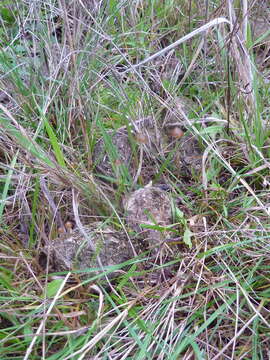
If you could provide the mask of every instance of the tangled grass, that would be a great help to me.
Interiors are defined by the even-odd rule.
[[[266,1],[241,2],[207,1],[169,0],[100,1],[95,0],[31,2],[6,0],[0,6],[1,49],[0,54],[0,143],[1,192],[0,213],[0,359],[45,359],[49,360],[86,359],[267,359],[270,355],[269,271],[270,267],[269,226],[269,58],[269,30],[258,31],[262,23],[270,20],[270,11]],[[132,235],[126,225],[121,202],[124,196],[135,189],[145,186],[151,180],[156,184],[167,184],[178,209],[175,225],[180,252],[166,260],[160,247],[158,263],[142,254],[117,267],[117,275],[112,281],[107,275],[116,269],[107,267],[105,273],[96,274],[95,270],[56,272],[49,255],[43,250],[70,222],[81,229],[88,223],[99,221],[126,232],[132,242]],[[129,128],[143,118],[152,118],[155,129],[160,131],[166,124],[165,119],[196,136],[202,150],[201,169],[183,173],[173,155],[151,152],[147,153],[149,164],[144,167],[142,160],[144,137],[135,138]],[[135,173],[124,167],[120,172],[114,147],[110,142],[110,133],[124,127],[129,134]],[[112,169],[111,175],[100,174],[93,156],[95,147],[101,137],[106,142]],[[194,102],[186,108],[177,105],[177,98],[182,96]],[[188,243],[184,241],[184,231],[187,227],[191,232]],[[170,252],[170,238],[165,245]]]

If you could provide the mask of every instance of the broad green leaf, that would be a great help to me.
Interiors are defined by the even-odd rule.
[[[183,240],[186,245],[189,246],[190,250],[192,247],[191,237],[193,236],[193,234],[189,228],[186,228],[184,233]]]
[[[61,286],[61,285],[63,281],[62,279],[56,279],[47,284],[47,288],[46,295],[49,299],[50,298],[56,295],[57,292]]]
[[[168,230],[168,227],[158,225],[146,224],[140,224],[141,229],[142,228],[156,230],[162,232]]]
[[[11,282],[12,280],[8,275],[3,272],[0,272],[0,283],[2,287],[3,288],[11,290],[15,290],[14,289]]]
[[[185,226],[187,225],[187,219],[186,221],[185,216],[184,214],[174,203],[172,207],[174,221],[177,222],[178,222]]]
[[[15,21],[15,19],[12,12],[6,7],[0,6],[0,15],[3,20],[10,25],[14,23]]]

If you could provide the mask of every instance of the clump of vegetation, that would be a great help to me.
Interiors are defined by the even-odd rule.
[[[151,0],[117,1],[93,0],[36,2],[3,0],[0,5],[0,194],[0,359],[60,359],[265,359],[269,357],[270,318],[268,309],[269,293],[269,154],[269,31],[270,9],[267,1],[240,2],[176,0]],[[156,215],[163,205],[147,206],[147,199],[132,201],[132,213],[125,204],[141,188],[152,188],[166,200],[166,222],[159,222]],[[67,248],[63,239],[69,240],[73,230],[77,234],[72,246],[75,260],[67,252],[61,270],[50,250],[51,245]],[[86,261],[86,267],[77,265],[82,244],[86,244],[95,261]],[[127,246],[128,258],[115,259],[120,243],[116,233]],[[94,245],[106,246],[105,229],[110,229],[110,246],[104,251]],[[114,252],[114,239],[117,247],[111,261],[108,250]],[[101,264],[102,256],[104,252],[109,262]],[[143,238],[143,246],[136,245]],[[93,224],[100,224],[92,231]]]

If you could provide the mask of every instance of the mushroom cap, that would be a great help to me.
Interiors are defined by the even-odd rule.
[[[107,176],[114,177],[117,172],[117,169],[120,169],[120,165],[125,165],[128,169],[130,166],[132,155],[132,148],[126,131],[121,130],[113,134],[111,130],[108,134],[108,143],[105,142],[104,138],[99,139],[95,146],[93,154],[93,159],[96,166],[97,170]]]
[[[131,175],[132,177],[136,174],[138,165],[138,147],[143,150],[143,166],[148,163],[149,158],[151,158],[150,154],[156,154],[157,150],[155,143],[160,133],[155,129],[154,122],[154,118],[148,117],[134,122],[134,129],[130,135],[126,128],[121,128],[115,132],[111,130],[107,132],[107,136],[99,139],[96,144],[93,153],[93,161],[97,170],[104,175],[110,177],[119,177],[120,173],[126,176]],[[127,172],[123,167],[124,164]]]
[[[187,131],[178,141],[178,145],[177,145],[175,141],[175,146],[179,146],[178,149],[175,153],[174,160],[179,169],[188,168],[191,173],[195,173],[201,170],[202,164],[202,159],[203,153],[200,147],[199,141],[195,135]]]
[[[84,227],[87,237],[83,236],[79,229],[75,229],[71,232],[62,234],[50,244],[50,250],[54,258],[54,265],[57,271],[60,271],[73,269],[84,270],[92,267],[99,268],[100,266],[97,257],[98,255],[103,266],[112,266],[126,261],[134,256],[132,249],[124,234],[108,226],[102,229],[102,223],[97,222]],[[91,241],[95,246],[95,251],[92,250]]]
[[[170,225],[172,216],[171,211],[171,203],[169,195],[164,191],[157,187],[152,186],[148,187],[147,186],[134,192],[124,199],[123,203],[127,216],[126,220],[129,227],[133,230],[140,233],[140,237],[146,246],[155,245],[155,243],[159,243],[163,236],[161,231],[153,229],[142,229],[141,225],[153,225],[166,226]]]
[[[155,59],[151,62],[153,64],[150,68],[150,86],[152,90],[159,94],[163,91],[163,87],[162,82],[167,81],[171,83],[176,84],[180,79],[184,72],[183,69],[183,65],[180,61],[175,55],[172,54],[168,56],[159,57]]]

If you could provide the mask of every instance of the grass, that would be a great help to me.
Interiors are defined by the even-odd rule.
[[[266,1],[255,1],[244,17],[243,10],[248,2],[235,2],[235,7],[222,1],[152,0],[93,2],[73,2],[64,1],[33,2],[4,0],[0,6],[0,200],[0,359],[45,359],[49,360],[86,359],[267,359],[269,355],[270,318],[269,311],[269,230],[269,82],[267,77],[269,69],[269,31],[255,38],[253,27],[256,16],[270,16]],[[123,198],[133,191],[147,185],[151,181],[158,186],[168,185],[168,192],[174,205],[174,224],[169,226],[149,225],[143,228],[161,232],[164,242],[153,257],[145,250],[122,264],[105,266],[99,274],[94,269],[59,271],[54,267],[52,258],[46,250],[67,224],[71,223],[83,232],[87,224],[97,221],[122,233],[133,243],[138,235],[127,225],[122,205]],[[156,133],[167,129],[166,119],[195,135],[203,155],[199,167],[188,169],[188,158],[177,139],[175,148],[167,144],[161,146]],[[112,137],[120,128],[127,133],[131,151],[130,164],[123,162]],[[102,140],[111,172],[101,174],[94,150]],[[150,119],[153,127],[146,135],[138,120]],[[179,97],[188,98],[187,108],[177,106]],[[236,36],[236,28],[243,25],[243,33]]]

